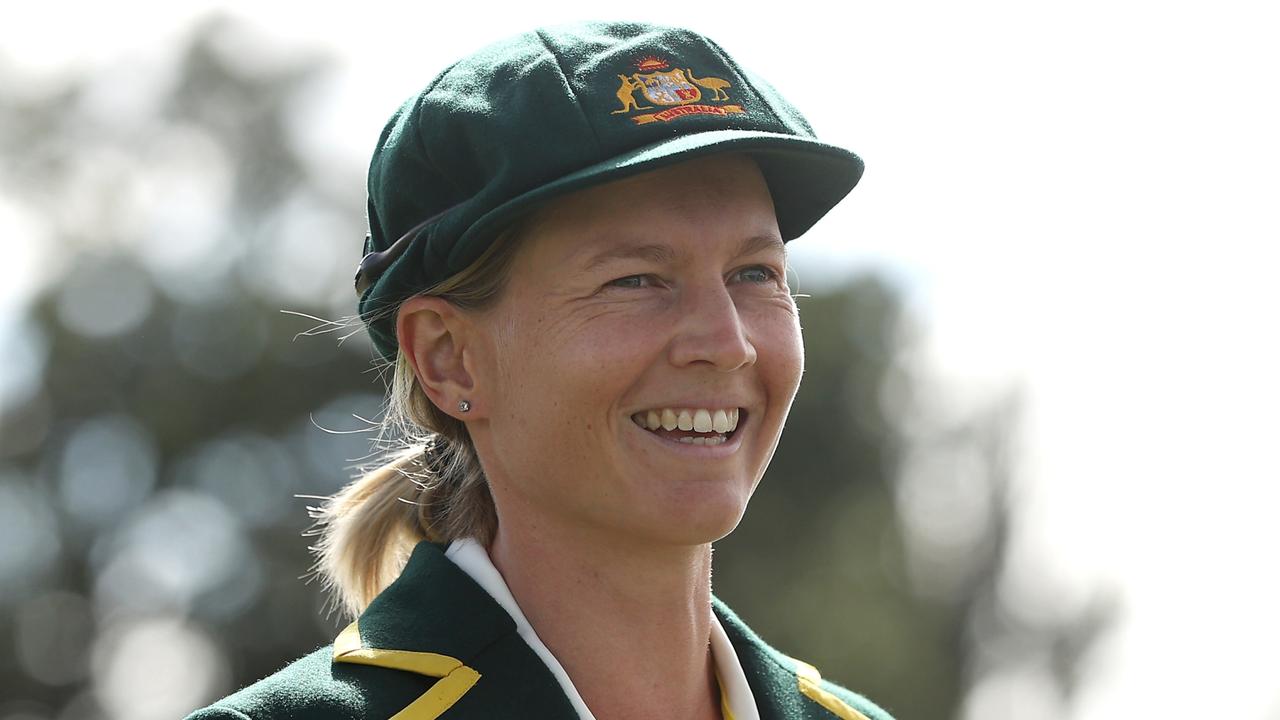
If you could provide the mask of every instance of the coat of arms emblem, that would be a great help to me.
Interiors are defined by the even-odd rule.
[[[649,101],[662,105],[678,105],[697,101],[701,99],[701,94],[698,88],[686,79],[683,72],[678,69],[672,71],[643,74],[635,73],[634,78],[640,82],[643,93]]]
[[[741,105],[710,105],[705,102],[724,102],[731,99],[727,91],[732,85],[724,79],[710,76],[697,77],[690,68],[669,69],[671,65],[665,60],[650,55],[636,63],[636,72],[618,75],[620,84],[616,94],[622,107],[612,114],[627,114],[637,110],[652,109],[657,105],[669,108],[656,113],[637,115],[630,118],[638,124],[660,121],[665,122],[678,117],[697,114],[723,115],[743,112]],[[651,105],[640,105],[635,94],[638,90]],[[710,91],[711,97],[704,99],[704,90]]]

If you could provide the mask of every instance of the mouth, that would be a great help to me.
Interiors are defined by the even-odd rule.
[[[682,444],[709,446],[723,445],[732,439],[740,425],[745,424],[747,412],[744,408],[657,408],[632,414],[632,421],[641,428],[665,440]]]

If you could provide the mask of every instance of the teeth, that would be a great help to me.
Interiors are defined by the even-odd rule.
[[[725,436],[712,436],[710,437],[686,437],[678,438],[677,441],[684,444],[703,445],[718,445],[728,441]]]
[[[669,431],[677,429],[702,433],[730,433],[737,429],[741,412],[737,407],[726,409],[686,408],[681,409],[665,408],[638,412],[633,417],[633,421],[642,428],[655,431],[661,429]]]

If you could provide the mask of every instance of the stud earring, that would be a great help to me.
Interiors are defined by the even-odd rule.
[[[471,403],[467,400],[463,399],[458,402],[458,410],[463,413],[469,412],[471,408]]]

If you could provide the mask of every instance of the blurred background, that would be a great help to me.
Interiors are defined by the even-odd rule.
[[[857,150],[869,166],[860,188],[791,249],[808,354],[806,376],[777,456],[740,529],[717,547],[716,591],[769,641],[910,720],[1053,720],[1206,714],[1250,720],[1280,720],[1280,465],[1276,433],[1280,344],[1276,330],[1280,119],[1274,74],[1280,63],[1275,11],[1265,2],[890,3],[683,6],[675,10],[565,2],[495,11],[368,2],[345,8],[209,1],[6,6],[0,30],[0,232],[6,276],[0,298],[0,720],[175,719],[329,641],[342,624],[307,580],[307,506],[345,483],[367,452],[383,389],[364,333],[310,331],[354,312],[351,278],[364,234],[364,168],[385,118],[448,63],[493,40],[546,22],[620,16],[687,25],[709,34],[803,109],[823,138]]]

